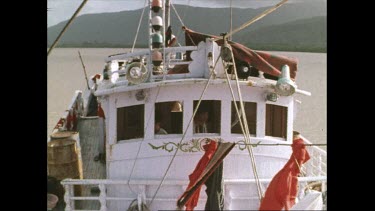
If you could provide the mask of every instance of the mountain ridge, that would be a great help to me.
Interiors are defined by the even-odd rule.
[[[58,47],[130,47],[134,41],[135,31],[138,25],[139,18],[142,10],[109,13],[87,14],[77,17],[60,41]],[[233,36],[233,41],[240,41],[243,43],[260,44],[264,43],[266,39],[257,38],[259,43],[251,42],[245,38],[250,36],[257,37],[260,29],[264,31],[267,27],[275,28],[276,31],[280,31],[279,24],[294,24],[293,21],[303,20],[326,15],[326,10],[325,5],[301,3],[295,3],[286,5],[241,31]],[[179,14],[183,18],[186,9],[186,15],[184,21],[185,25],[193,30],[204,33],[217,35],[223,32],[229,31],[230,19],[228,19],[230,12],[228,8],[205,8],[174,5]],[[267,7],[255,9],[249,8],[245,9],[233,8],[233,30],[265,10]],[[147,47],[148,37],[148,16],[144,15],[141,25],[136,47]],[[172,8],[171,9],[172,31],[178,36],[179,43],[184,43],[184,37],[181,31],[181,26]],[[48,35],[47,44],[50,45],[67,22],[65,21],[48,28]],[[317,23],[312,22],[309,27],[316,27],[320,34],[326,34],[326,29],[322,29]],[[290,41],[281,44],[290,45],[294,43]],[[296,31],[301,31],[301,25],[296,24],[299,29]],[[265,35],[273,37],[275,35]],[[306,46],[310,48],[315,46]],[[272,31],[272,29],[267,30]]]

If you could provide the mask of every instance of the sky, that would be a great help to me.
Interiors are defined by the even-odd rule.
[[[83,14],[94,13],[116,12],[128,10],[134,10],[142,8],[145,4],[145,0],[89,0],[86,4],[81,11],[78,16]],[[47,27],[52,26],[57,24],[63,21],[70,19],[79,6],[83,0],[47,0]],[[174,4],[189,4],[190,6],[203,7],[214,7],[218,8],[223,7],[230,7],[230,0],[169,0]],[[248,7],[253,8],[263,7],[273,5],[281,1],[279,0],[232,0],[232,7],[237,7],[244,8]],[[302,0],[290,0],[287,2],[300,1]]]

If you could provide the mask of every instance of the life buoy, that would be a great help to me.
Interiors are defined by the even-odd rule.
[[[149,72],[145,66],[140,62],[133,62],[127,66],[126,73],[126,77],[129,82],[133,84],[139,84],[145,82],[149,77]]]

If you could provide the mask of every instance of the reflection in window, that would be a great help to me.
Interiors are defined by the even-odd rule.
[[[253,102],[244,102],[244,107],[246,115],[246,118],[248,125],[249,130],[251,135],[256,135],[256,112],[257,114],[256,108],[257,104]],[[242,132],[238,116],[235,107],[234,102],[232,102],[231,105],[231,133],[240,134],[242,134]],[[237,101],[236,103],[239,110],[240,115],[242,115],[241,112],[240,108],[240,103]],[[243,120],[242,116],[240,120]]]
[[[280,106],[276,105],[267,104],[266,107],[266,136],[272,136],[277,137],[286,138],[287,124],[287,107]]]
[[[202,100],[200,104],[199,108],[194,118],[194,133],[220,133],[221,122],[220,117],[221,119],[221,101],[215,100]],[[194,101],[194,111],[196,107],[198,102],[199,101]]]
[[[142,104],[143,105],[138,105],[119,108],[117,108],[117,141],[124,140],[139,138],[143,138],[144,136],[144,105]]]
[[[183,114],[182,103],[178,101],[172,101],[170,102],[166,102],[156,103],[155,106],[155,134],[160,134],[158,135],[167,134],[182,134],[183,116]]]

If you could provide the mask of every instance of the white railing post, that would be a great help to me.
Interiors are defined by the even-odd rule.
[[[71,211],[73,206],[72,205],[72,201],[70,199],[71,196],[70,195],[72,191],[70,190],[72,189],[70,185],[66,184],[64,186],[65,190],[64,199],[66,204],[65,209],[65,211]]]
[[[314,166],[314,149],[310,150],[309,151],[310,157],[311,159],[309,163],[308,164],[307,166],[306,164],[306,173],[307,175],[305,176],[313,176],[314,174],[314,170],[313,172]]]
[[[231,209],[232,199],[231,193],[229,187],[226,187],[228,186],[224,184],[224,210],[229,210]]]
[[[320,152],[319,155],[317,158],[317,173],[318,171],[317,176],[321,176],[322,174],[322,167],[321,162],[322,164],[322,158]]]
[[[100,192],[99,199],[101,205],[100,207],[100,211],[107,211],[106,200],[106,189],[105,184],[99,184],[99,185]]]

